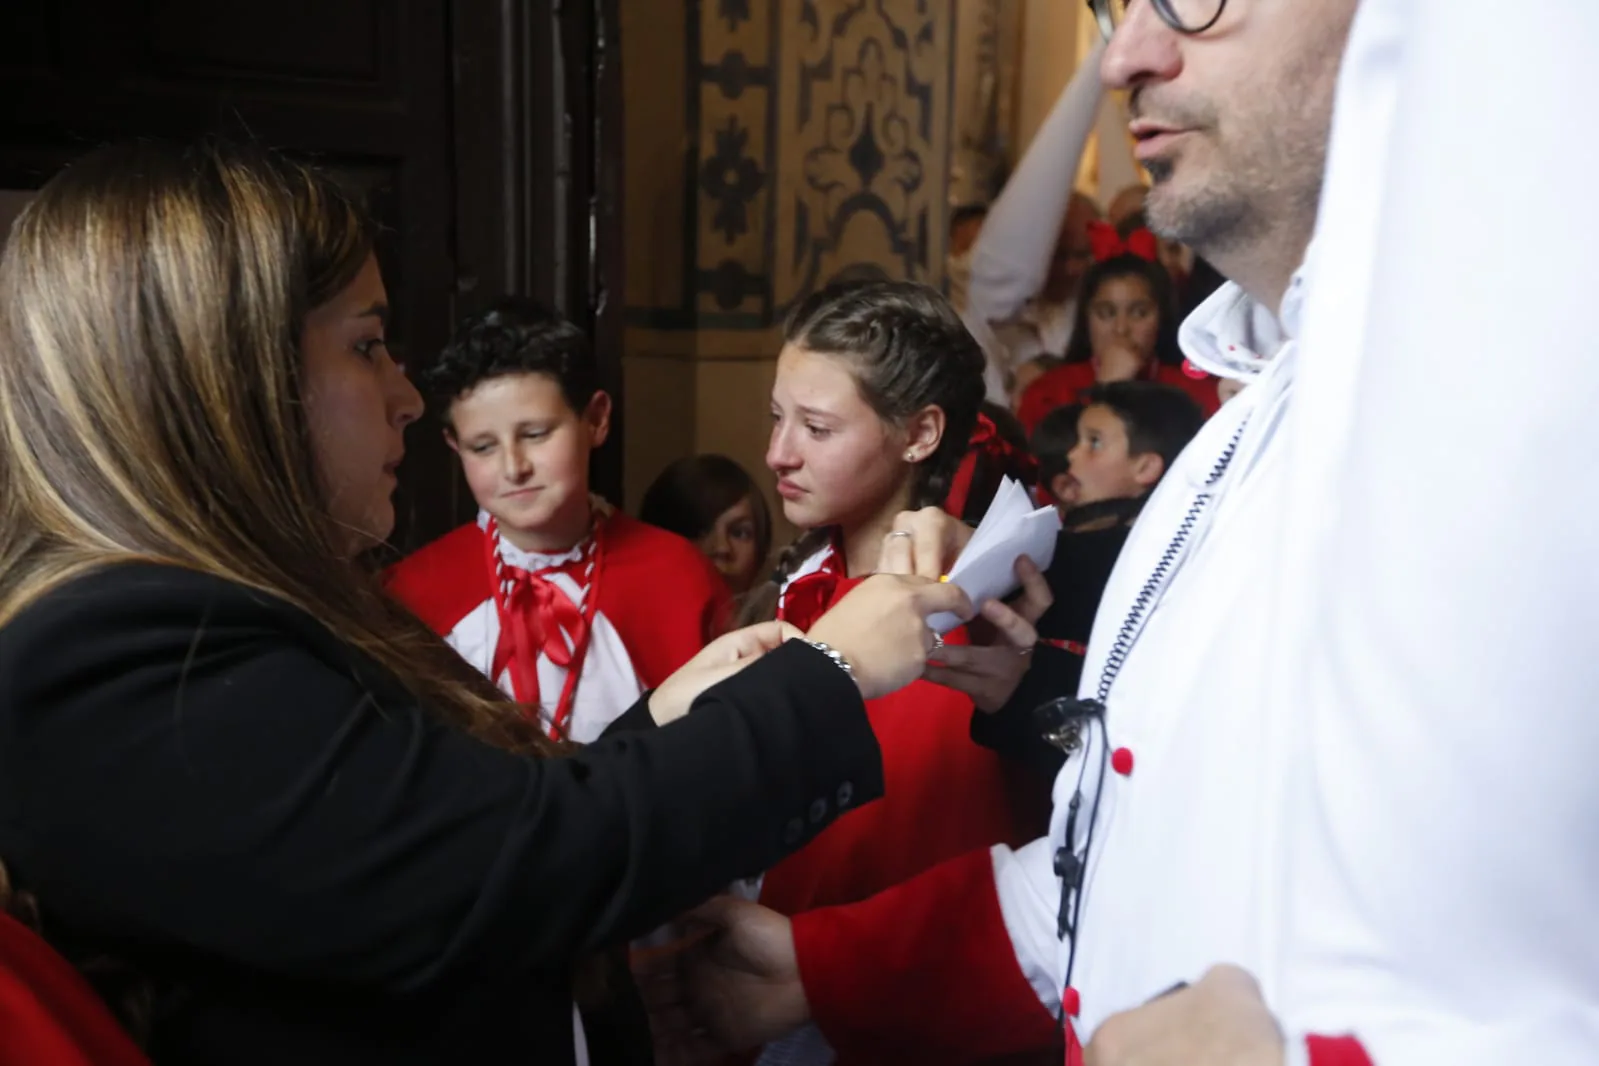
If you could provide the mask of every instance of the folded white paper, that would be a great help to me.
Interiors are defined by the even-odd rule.
[[[949,580],[964,590],[976,608],[988,600],[1008,596],[1020,586],[1015,575],[1015,564],[1024,555],[1042,570],[1050,566],[1060,528],[1060,518],[1054,506],[1036,508],[1024,487],[1007,477],[1003,481],[972,537],[949,572]],[[954,614],[944,613],[929,617],[929,627],[941,635],[961,625],[961,619]]]

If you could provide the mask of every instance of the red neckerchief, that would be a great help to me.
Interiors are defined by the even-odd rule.
[[[540,653],[568,672],[548,732],[552,739],[561,739],[565,734],[597,610],[603,558],[603,521],[597,523],[576,564],[587,564],[580,583],[586,588],[581,609],[546,575],[568,569],[575,564],[556,565],[533,572],[505,563],[501,550],[501,537],[496,520],[491,517],[486,526],[487,564],[492,575],[493,597],[501,630],[491,663],[491,679],[498,679],[509,666],[516,699],[537,716],[541,710],[537,663]]]
[[[841,582],[846,581],[840,554],[836,542],[830,544],[818,569],[789,581],[780,594],[776,618],[794,625],[802,631],[808,631],[832,604]]]

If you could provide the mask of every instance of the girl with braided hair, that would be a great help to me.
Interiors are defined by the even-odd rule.
[[[932,288],[904,281],[867,280],[829,285],[795,306],[785,325],[772,396],[772,429],[766,464],[775,472],[786,518],[806,531],[783,552],[770,583],[751,592],[745,623],[778,617],[803,629],[862,578],[873,572],[899,513],[943,502],[978,418],[983,392],[984,355],[947,300]],[[868,701],[868,715],[883,752],[887,798],[871,810],[852,812],[766,874],[759,898],[784,914],[861,899],[953,856],[1004,841],[1023,842],[1037,828],[1027,812],[1046,810],[1046,795],[1027,796],[1000,759],[969,739],[972,703],[964,694],[921,680],[891,697]],[[959,629],[945,638],[952,644],[966,639]]]

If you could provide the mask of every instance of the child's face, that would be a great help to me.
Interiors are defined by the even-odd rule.
[[[1130,347],[1147,360],[1154,356],[1159,328],[1159,309],[1153,294],[1144,278],[1133,276],[1111,277],[1100,284],[1090,300],[1087,316],[1091,351],[1101,353],[1117,345]]]
[[[860,395],[853,375],[843,359],[787,345],[779,356],[771,409],[773,424],[765,463],[778,475],[778,490],[786,519],[802,529],[867,522],[899,495],[910,474],[904,455],[910,443],[905,434],[884,423]]]
[[[734,593],[739,595],[752,587],[762,560],[757,558],[757,524],[753,501],[749,497],[745,497],[720,515],[710,530],[698,540],[697,545],[723,576]]]
[[[610,400],[604,392],[597,393],[582,414],[571,409],[554,377],[538,373],[519,373],[488,379],[455,400],[449,408],[450,444],[460,455],[464,474],[478,505],[494,517],[509,540],[526,550],[564,551],[583,535],[589,522],[589,455],[608,435]]]
[[[1153,453],[1130,456],[1125,426],[1112,409],[1102,405],[1089,405],[1080,415],[1078,425],[1078,443],[1069,454],[1069,475],[1077,490],[1075,504],[1080,505],[1114,499],[1135,498],[1143,495],[1159,480],[1162,464],[1159,456]]]

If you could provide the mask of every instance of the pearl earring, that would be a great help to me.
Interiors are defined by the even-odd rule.
[[[906,462],[916,462],[918,459],[917,454],[913,451],[908,451],[905,456]]]

